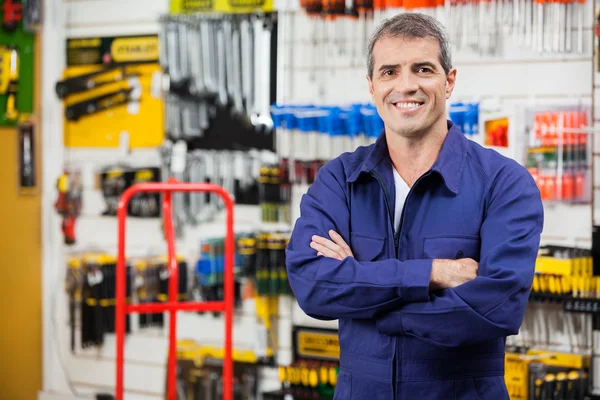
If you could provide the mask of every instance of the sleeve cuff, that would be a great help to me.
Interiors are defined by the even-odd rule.
[[[429,300],[429,289],[433,260],[414,260],[403,267],[404,272],[402,282],[399,289],[399,295],[405,302],[412,302],[425,301]]]
[[[378,319],[377,318],[376,325],[379,333],[390,336],[394,336],[405,335],[402,322],[402,311],[395,311],[386,314]]]

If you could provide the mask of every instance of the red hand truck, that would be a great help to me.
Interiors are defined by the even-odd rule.
[[[225,316],[225,330],[223,372],[223,400],[233,400],[232,330],[234,293],[234,281],[233,272],[234,254],[233,209],[234,203],[230,195],[221,186],[204,183],[183,183],[172,178],[164,183],[143,183],[133,185],[124,192],[119,200],[117,213],[118,223],[118,251],[116,281],[115,331],[116,335],[116,400],[123,400],[124,372],[124,350],[125,318],[128,313],[152,313],[169,312],[169,352],[167,370],[167,400],[176,400],[176,311],[194,311],[223,312]],[[221,196],[227,211],[225,247],[224,301],[192,302],[178,302],[178,265],[176,256],[172,216],[172,192],[213,192]],[[169,286],[169,301],[165,303],[126,304],[125,222],[129,202],[134,195],[141,192],[159,192],[164,194],[162,205],[164,229],[168,252]]]

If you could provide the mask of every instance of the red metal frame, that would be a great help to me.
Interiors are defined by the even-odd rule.
[[[172,178],[165,183],[145,183],[133,185],[124,192],[119,201],[117,213],[118,223],[118,251],[116,281],[115,329],[116,333],[116,400],[123,400],[124,372],[124,350],[125,318],[128,313],[156,313],[169,311],[170,315],[169,356],[167,370],[167,400],[176,400],[176,311],[202,311],[223,312],[225,316],[225,331],[223,373],[223,400],[233,400],[232,330],[234,294],[234,281],[233,272],[234,254],[233,211],[234,203],[230,195],[221,186],[204,183],[182,183]],[[227,209],[225,248],[224,301],[196,302],[178,303],[178,265],[176,256],[171,207],[173,192],[213,192],[221,196]],[[162,207],[163,211],[164,230],[168,249],[169,274],[169,301],[165,303],[135,304],[126,305],[125,223],[128,205],[132,197],[139,192],[160,192],[164,194]]]

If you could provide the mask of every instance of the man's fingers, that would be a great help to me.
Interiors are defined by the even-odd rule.
[[[317,251],[317,254],[320,254],[330,258],[334,258],[340,260],[342,260],[342,256],[336,252],[325,246],[321,244],[314,241],[310,243],[310,247]]]
[[[330,240],[326,238],[324,238],[316,235],[312,237],[312,241],[317,243],[327,248],[340,255],[342,255],[345,253],[342,248],[342,247]]]
[[[335,230],[331,230],[330,229],[329,234],[334,243],[336,243],[343,251],[346,256],[350,256],[353,257],[353,255],[349,245],[345,242],[341,235],[334,231]]]

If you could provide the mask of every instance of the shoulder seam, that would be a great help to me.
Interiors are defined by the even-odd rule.
[[[467,158],[470,162],[477,170],[483,177],[486,181],[486,184],[490,185],[488,184],[492,181],[491,180],[490,176],[486,173],[482,166],[474,159],[469,151],[467,151]]]

